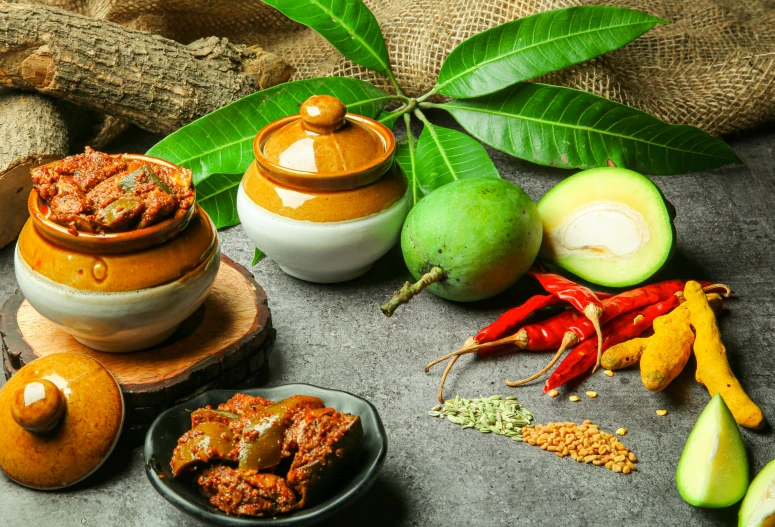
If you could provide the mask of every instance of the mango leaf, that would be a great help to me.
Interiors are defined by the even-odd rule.
[[[500,177],[496,168],[482,145],[466,134],[426,122],[417,144],[416,161],[416,179],[424,195],[448,183],[458,180],[475,177]]]
[[[200,181],[196,188],[197,192],[197,202],[208,214],[217,228],[227,227],[240,223],[236,208],[236,196],[243,174],[214,174],[204,180]]]
[[[442,65],[434,92],[458,98],[474,97],[493,93],[517,82],[523,81],[585,61],[624,46],[664,20],[638,11],[619,7],[599,6],[581,6],[543,12],[498,26],[473,36],[462,43],[451,52]]]
[[[260,128],[272,121],[298,112],[300,104],[312,95],[319,94],[335,95],[346,104],[349,111],[371,117],[376,117],[391,97],[381,90],[366,82],[356,79],[340,77],[328,77],[297,81],[283,84],[252,94],[211,113],[172,133],[150,149],[149,154],[189,168],[193,171],[194,184],[197,185],[212,174],[234,174],[243,173],[254,159],[252,148],[253,138]]]
[[[254,266],[260,261],[266,257],[265,253],[258,248],[254,248],[254,255],[250,266]]]
[[[481,141],[508,154],[540,164],[566,168],[586,168],[606,166],[609,159],[620,167],[653,174],[677,174],[710,169],[741,161],[727,144],[696,128],[686,125],[670,125],[642,111],[579,90],[535,83],[520,83],[497,93],[474,99],[462,99],[432,106],[445,109],[470,133]]]
[[[383,111],[378,115],[377,120],[388,128],[392,130],[396,122],[401,115],[398,111]]]
[[[361,0],[263,0],[268,4],[274,7],[289,18],[313,29],[338,49],[345,57],[363,66],[387,75],[392,76],[388,54],[380,28],[373,14]]]
[[[414,139],[410,137],[406,138],[397,142],[394,158],[399,164],[407,176],[410,185],[412,189],[413,203],[414,205],[423,195],[418,186],[416,175],[416,143]]]

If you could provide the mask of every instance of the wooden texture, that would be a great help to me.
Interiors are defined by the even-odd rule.
[[[32,187],[32,181],[29,174],[31,168],[67,155],[69,140],[65,118],[51,98],[40,95],[7,90],[0,93],[0,248],[15,239],[28,217],[27,199]]]
[[[0,84],[48,94],[122,118],[152,132],[169,133],[199,117],[251,93],[286,80],[292,72],[286,63],[274,55],[256,47],[233,46],[225,39],[210,37],[185,45],[144,32],[54,8],[0,3]]]
[[[0,331],[3,337],[3,360],[6,379],[35,358],[61,352],[78,352],[94,357],[108,368],[120,384],[127,408],[125,428],[141,433],[162,410],[209,389],[231,387],[256,383],[266,374],[267,358],[274,341],[274,333],[264,291],[246,270],[223,255],[222,264],[212,290],[202,307],[184,322],[172,337],[160,345],[143,351],[117,354],[97,352],[81,344],[68,334],[56,328],[33,309],[20,292],[11,296],[0,314]]]

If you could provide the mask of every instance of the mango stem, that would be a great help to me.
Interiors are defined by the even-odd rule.
[[[439,267],[433,267],[429,272],[422,276],[420,280],[412,284],[409,282],[405,282],[404,286],[398,291],[394,295],[389,302],[381,306],[382,312],[389,318],[399,306],[410,301],[416,295],[432,284],[437,282],[445,277],[444,271]]]

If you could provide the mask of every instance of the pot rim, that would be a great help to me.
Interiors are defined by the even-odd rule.
[[[72,235],[66,227],[49,219],[50,210],[35,188],[31,191],[28,200],[28,209],[34,226],[42,236],[51,242],[76,251],[103,254],[108,254],[139,251],[162,243],[176,236],[185,229],[200,207],[196,203],[196,189],[192,187],[194,194],[194,204],[180,216],[169,218],[145,228],[122,232],[98,234],[79,231],[77,235]],[[160,158],[139,154],[121,154],[122,157],[177,169],[181,167]]]
[[[367,185],[381,178],[390,167],[392,163],[396,144],[394,135],[385,125],[373,119],[356,114],[347,113],[344,119],[359,123],[367,127],[379,137],[384,147],[384,152],[370,163],[352,170],[329,172],[310,172],[283,167],[269,160],[263,153],[263,148],[270,137],[282,127],[301,118],[298,114],[292,115],[272,122],[263,127],[256,135],[253,142],[253,152],[259,167],[263,169],[270,178],[278,182],[301,190],[312,191],[329,191],[348,190]]]

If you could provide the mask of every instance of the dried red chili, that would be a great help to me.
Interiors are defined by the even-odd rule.
[[[598,337],[598,357],[594,369],[598,367],[602,353],[602,344],[601,317],[603,313],[603,305],[600,299],[589,289],[557,274],[530,270],[529,274],[537,279],[544,289],[558,298],[567,301],[590,321]]]
[[[551,294],[545,295],[536,295],[530,298],[523,304],[506,311],[492,323],[479,331],[475,337],[475,344],[482,344],[495,341],[508,335],[512,332],[518,329],[521,324],[532,314],[541,309],[552,307],[566,305],[565,301]],[[597,297],[601,299],[607,299],[613,296],[607,293],[596,292]]]
[[[606,324],[603,329],[605,336],[601,345],[604,350],[612,346],[637,337],[652,326],[654,319],[671,311],[680,303],[678,296],[672,295],[667,299],[648,306],[636,313],[630,312],[622,315]],[[599,345],[595,340],[587,340],[575,347],[551,375],[544,386],[543,393],[560,386],[594,368],[596,359],[594,351]]]

